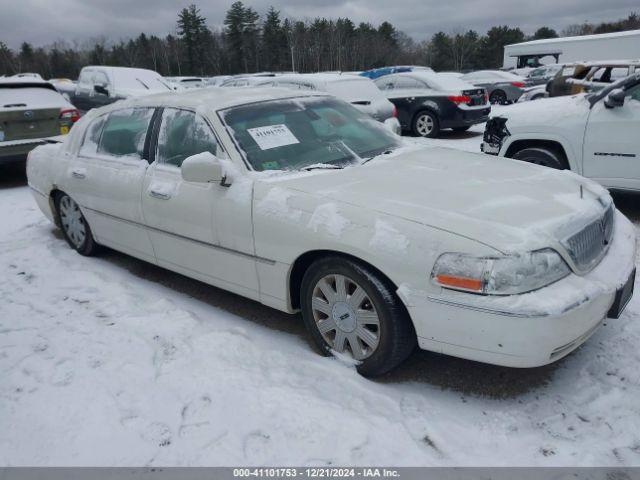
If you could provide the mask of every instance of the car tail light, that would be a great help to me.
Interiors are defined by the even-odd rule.
[[[511,85],[518,88],[522,88],[526,85],[522,82],[516,81],[515,82],[511,82]]]
[[[60,112],[59,119],[62,120],[69,120],[73,123],[75,123],[80,117],[79,111],[76,109],[62,109]]]
[[[397,118],[398,116],[397,108],[394,104],[392,110],[392,112],[391,116],[393,117],[391,118]]]
[[[483,94],[484,102],[485,104],[488,103],[489,99],[487,91],[485,90]]]
[[[449,96],[447,97],[449,100],[457,105],[462,104],[467,104],[471,102],[471,98],[469,96],[465,95],[452,95],[454,96]]]

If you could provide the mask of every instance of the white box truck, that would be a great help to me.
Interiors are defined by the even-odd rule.
[[[544,64],[617,59],[640,59],[640,30],[630,30],[632,31],[537,40],[504,46],[504,53],[503,68],[508,69],[534,67]]]

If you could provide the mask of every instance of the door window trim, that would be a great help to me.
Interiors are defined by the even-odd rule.
[[[156,156],[158,148],[158,141],[160,129],[162,122],[164,111],[169,109],[185,111],[192,113],[204,121],[209,128],[215,139],[217,145],[218,157],[221,157],[220,153],[224,154],[224,157],[229,158],[228,154],[220,140],[220,138],[210,121],[203,115],[197,112],[195,109],[187,107],[162,106],[157,108],[157,117],[154,117],[155,121],[149,141],[148,163],[157,165],[155,167],[165,166],[173,170],[180,171],[180,167],[162,162],[162,163],[156,161]]]
[[[146,106],[140,106],[136,107],[126,107],[112,110],[103,113],[95,117],[88,126],[84,129],[82,140],[79,145],[77,150],[76,157],[88,160],[116,163],[127,165],[136,165],[142,162],[150,163],[148,159],[149,155],[149,147],[152,130],[157,113],[162,107]],[[108,116],[113,113],[125,110],[138,109],[142,108],[154,111],[148,125],[141,159],[133,160],[125,156],[120,157],[108,154],[100,154],[96,151],[95,155],[88,155],[82,154],[82,149],[91,126],[102,117]],[[98,141],[98,147],[102,139],[104,126],[103,124]]]

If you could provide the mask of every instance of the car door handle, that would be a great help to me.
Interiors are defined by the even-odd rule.
[[[167,200],[171,198],[171,194],[165,192],[161,192],[156,190],[150,190],[149,194],[153,197],[158,199]]]
[[[71,175],[75,178],[81,179],[85,179],[86,177],[86,170],[84,169],[74,169],[71,171]]]

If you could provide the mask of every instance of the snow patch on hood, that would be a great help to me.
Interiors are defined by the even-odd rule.
[[[334,237],[340,237],[343,231],[350,225],[350,221],[340,214],[336,203],[325,203],[316,208],[309,221],[307,226],[312,229],[316,233],[322,229]]]
[[[398,253],[406,253],[410,243],[407,237],[399,231],[392,225],[386,221],[380,219],[376,219],[374,234],[369,243],[370,246],[374,248],[385,252],[397,254]]]
[[[293,196],[292,192],[280,187],[272,187],[266,195],[257,205],[258,212],[263,215],[276,217],[281,219],[295,222],[299,222],[302,217],[302,211],[294,209],[289,205],[288,200]]]
[[[533,124],[538,125],[554,125],[563,123],[568,119],[584,116],[589,112],[589,104],[584,93],[580,95],[545,98],[540,99],[534,102],[526,102],[513,104],[507,109],[502,110],[498,115],[491,115],[494,117],[498,116],[508,119],[507,127],[509,129],[514,126],[527,125]]]

